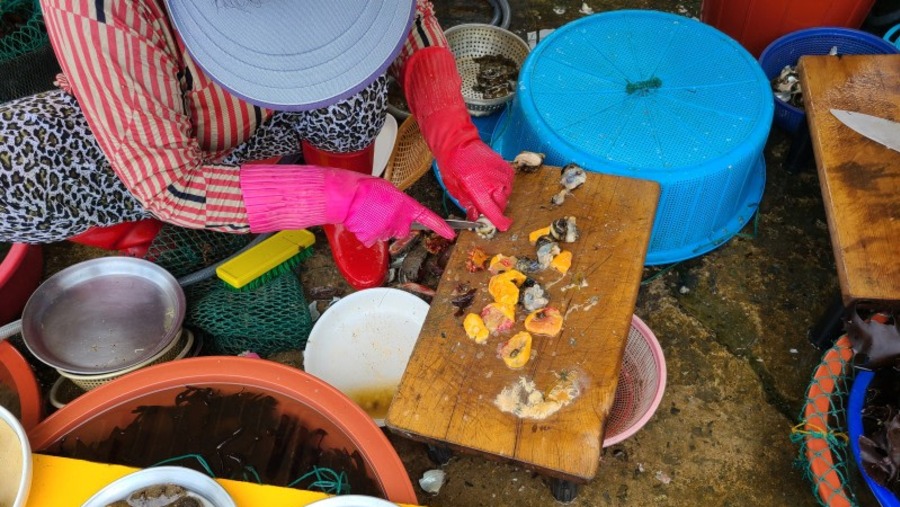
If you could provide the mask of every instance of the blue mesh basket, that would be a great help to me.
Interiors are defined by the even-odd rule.
[[[859,446],[859,438],[864,432],[861,412],[865,405],[866,391],[876,373],[869,371],[859,371],[854,379],[850,394],[847,415],[848,430],[851,449],[856,464],[866,483],[882,507],[900,507],[900,500],[888,489],[875,482],[866,472],[862,464]]]
[[[835,46],[838,53],[851,55],[866,54],[886,54],[897,53],[898,49],[891,43],[869,33],[854,29],[834,27],[824,27],[799,30],[780,37],[771,43],[760,56],[759,61],[766,75],[770,80],[778,76],[784,67],[797,65],[800,57],[804,55],[827,55]],[[790,133],[796,132],[801,123],[805,121],[805,112],[801,109],[773,97],[775,108],[774,124]]]
[[[769,83],[755,59],[733,39],[714,28],[690,18],[649,10],[625,10],[595,14],[562,26],[536,46],[525,61],[519,77],[516,96],[495,129],[491,146],[508,160],[524,149],[547,154],[547,164],[562,165],[573,162],[593,171],[658,181],[662,190],[646,260],[649,265],[675,262],[706,253],[727,241],[752,219],[764,191],[765,164],[762,152],[771,126],[773,105]]]

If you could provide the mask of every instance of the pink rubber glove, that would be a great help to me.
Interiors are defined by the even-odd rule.
[[[445,221],[384,179],[346,170],[304,165],[244,165],[241,169],[241,185],[251,232],[267,232],[326,224],[342,224],[367,246],[373,245],[376,241],[409,236],[411,222],[419,222],[447,239],[451,239],[456,235]]]
[[[436,159],[441,172],[442,179],[448,190],[466,210],[469,219],[477,219],[480,213],[484,215],[499,229],[505,232],[513,222],[503,214],[512,191],[514,173],[510,165],[480,140],[479,134],[468,113],[461,92],[461,82],[452,53],[445,47],[430,47],[418,51],[408,60],[404,72],[404,85],[410,110],[415,116],[425,139]]]

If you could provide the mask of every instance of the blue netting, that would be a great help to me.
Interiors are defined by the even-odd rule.
[[[564,165],[573,161],[589,170],[659,181],[662,191],[647,257],[647,264],[665,264],[690,258],[712,250],[729,239],[753,218],[763,192],[765,175],[762,153],[771,125],[773,106],[770,86],[757,61],[739,44],[716,29],[692,19],[662,12],[623,10],[589,16],[563,26],[539,44],[528,56],[521,72],[516,96],[505,116],[499,120],[491,145],[507,159],[512,159],[521,149],[546,153],[548,165]]]

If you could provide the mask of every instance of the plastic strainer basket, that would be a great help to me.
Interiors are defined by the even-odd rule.
[[[497,111],[513,98],[515,91],[505,96],[486,100],[480,92],[473,90],[479,71],[479,64],[474,61],[475,58],[490,55],[507,57],[516,63],[520,69],[530,50],[528,44],[518,36],[509,31],[490,24],[462,24],[446,29],[445,34],[450,49],[454,54],[458,71],[462,80],[462,93],[469,113],[473,116],[484,116]]]
[[[399,127],[397,137],[385,171],[384,178],[391,182],[400,190],[404,190],[413,184],[427,172],[433,160],[433,155],[423,138],[417,122],[414,116],[408,116]]]
[[[558,28],[530,52],[520,72],[516,95],[497,123],[490,145],[509,161],[523,150],[546,153],[546,165],[561,166],[574,162],[591,171],[659,182],[661,191],[645,263],[652,265],[672,263],[702,255],[724,244],[752,220],[762,198],[766,173],[763,152],[771,127],[774,106],[770,84],[755,58],[735,41],[709,25],[683,16],[647,10],[618,10],[587,16]]]
[[[772,42],[761,54],[759,60],[761,67],[769,79],[776,78],[785,66],[795,66],[802,55],[826,55],[835,47],[839,55],[890,54],[900,52],[897,47],[885,40],[869,33],[849,28],[830,27],[799,30],[785,35]],[[794,133],[806,119],[804,110],[773,97],[775,106],[774,123],[789,133]]]
[[[92,375],[83,375],[57,370],[60,375],[69,379],[77,386],[86,391],[93,389],[124,375],[145,367],[183,358],[188,354],[194,344],[194,336],[192,332],[183,328],[178,336],[158,354],[144,362],[125,369],[106,374]]]
[[[607,447],[618,443],[632,436],[648,422],[658,408],[665,390],[666,380],[666,366],[663,352],[654,334],[640,318],[633,315],[622,363],[613,405],[610,411],[603,446]]]

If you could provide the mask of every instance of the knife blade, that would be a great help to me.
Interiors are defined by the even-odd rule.
[[[455,219],[446,219],[445,221],[452,229],[459,230],[474,230],[484,226],[480,222]],[[411,230],[431,230],[426,226],[417,222],[413,222],[411,225]]]
[[[893,150],[900,152],[900,123],[883,118],[862,113],[838,109],[830,109],[831,113],[846,126],[869,139],[879,143]]]

